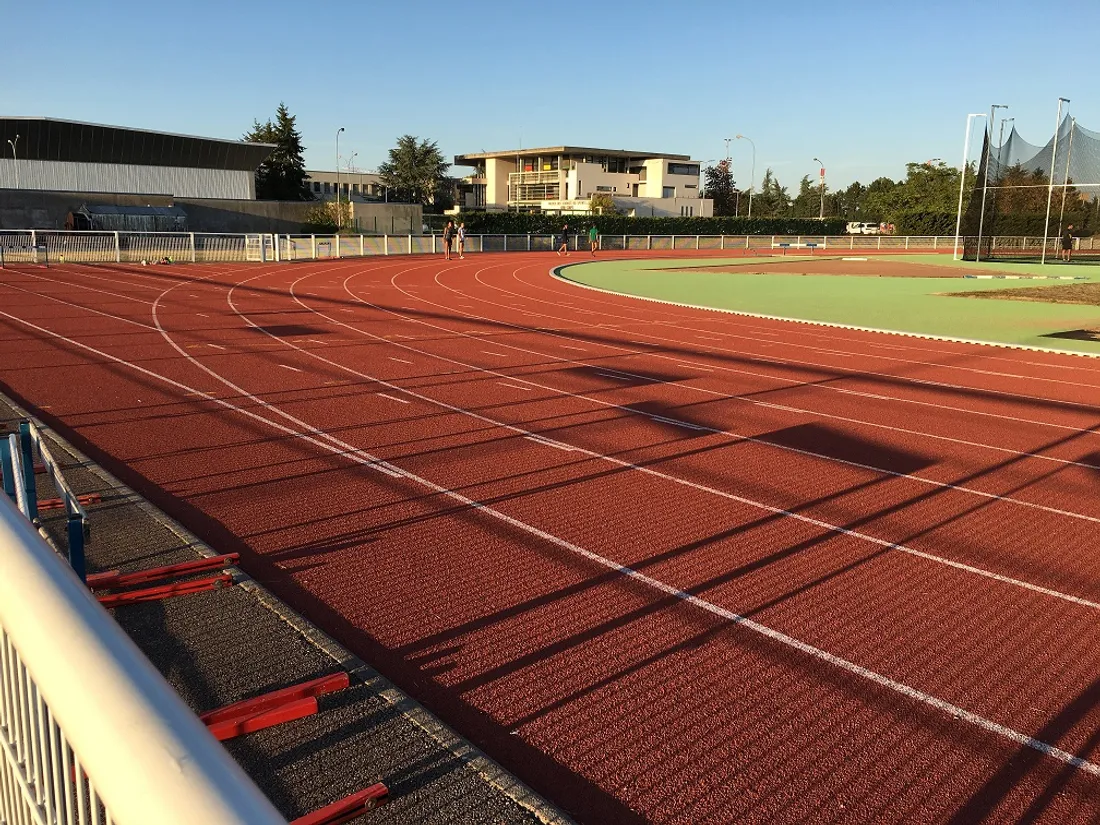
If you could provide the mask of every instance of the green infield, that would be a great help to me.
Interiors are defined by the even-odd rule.
[[[847,262],[825,257],[810,258],[607,260],[565,265],[556,271],[564,279],[611,292],[697,306],[792,319],[979,341],[1100,354],[1100,307],[1035,300],[1020,301],[998,298],[967,300],[967,294],[1100,281],[1088,266],[1023,264],[975,264],[925,255],[890,256]],[[911,271],[936,272],[940,277],[892,276],[910,266]],[[1021,279],[965,277],[988,275],[1009,273]],[[828,266],[838,274],[813,274]],[[1056,276],[1071,276],[1079,280],[1045,280]]]

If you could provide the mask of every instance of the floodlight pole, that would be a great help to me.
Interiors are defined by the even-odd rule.
[[[1067,153],[1066,168],[1064,177],[1063,188],[1059,218],[1058,233],[1059,237],[1061,236],[1064,217],[1065,204],[1068,188],[1069,168],[1072,157],[1073,139],[1075,127],[1075,118],[1071,118],[1071,125],[1069,135],[1069,141],[1067,149]]]
[[[988,139],[984,141],[983,153],[984,175],[980,216],[979,217],[978,242],[976,249],[975,262],[980,261],[981,242],[983,237],[984,219],[988,186],[991,141],[993,136],[993,125],[995,121],[995,110],[999,108],[1008,108],[1008,105],[992,104],[990,110],[990,115],[987,124],[986,132]]]
[[[19,171],[17,153],[17,146],[20,135],[16,134],[14,142],[10,139],[7,141],[12,148],[13,154],[13,165],[15,172],[15,188],[20,190]]]
[[[755,162],[756,152],[755,145],[752,139],[741,134],[736,134],[735,139],[747,139],[752,147],[752,161],[750,183],[749,198],[748,217],[752,218],[752,208],[754,187],[755,175]]]
[[[959,245],[965,178],[971,130],[971,124],[973,119],[979,117],[985,117],[985,113],[979,113],[975,114],[968,114],[966,123],[966,127],[962,165],[960,171],[960,191],[958,204],[956,228],[953,251],[953,260],[958,260]]]
[[[345,131],[345,127],[339,127],[336,133],[336,207],[337,205],[336,213],[338,229],[342,227],[342,215],[340,209],[340,165],[339,142],[340,133]]]
[[[1062,113],[1062,104],[1070,102],[1070,100],[1065,98],[1058,98],[1058,108],[1056,118],[1056,126],[1052,148],[1051,166],[1049,174],[1048,199],[1044,230],[1043,246],[1041,257],[1041,264],[1045,264],[1046,256],[1046,252],[1049,230],[1049,223],[1053,191],[1053,184],[1059,133]]]
[[[820,197],[819,220],[823,220],[824,193],[825,179],[825,170],[823,162],[815,156],[813,160],[819,164],[820,170],[819,179]]]

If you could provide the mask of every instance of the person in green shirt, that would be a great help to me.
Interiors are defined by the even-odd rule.
[[[589,236],[591,252],[591,256],[595,256],[596,251],[599,247],[599,234],[596,226],[592,225],[589,230]]]

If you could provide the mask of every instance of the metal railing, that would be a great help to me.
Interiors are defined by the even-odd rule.
[[[53,552],[5,494],[0,497],[0,822],[33,825],[161,825],[277,825],[287,823],[94,598],[60,556]]]
[[[206,262],[287,261],[416,254],[435,254],[444,251],[439,234],[386,234],[382,235],[151,233],[113,232],[69,232],[49,230],[0,230],[0,262],[8,264],[31,263],[115,263]],[[817,250],[877,250],[952,251],[954,236],[841,235],[837,236],[687,235],[601,235],[603,249],[640,251],[651,250],[748,250],[771,249],[783,244],[798,248],[812,243]],[[467,235],[465,252],[555,250],[554,234],[488,235]],[[1026,246],[1037,239],[994,238],[996,249]],[[588,248],[586,235],[569,236],[571,248]],[[1079,248],[1092,247],[1093,239],[1080,239]]]

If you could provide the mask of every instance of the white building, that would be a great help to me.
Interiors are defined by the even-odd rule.
[[[341,169],[340,172],[319,170],[305,170],[309,178],[307,183],[316,200],[335,200],[338,185],[341,199],[359,202],[379,200],[388,200],[388,191],[381,181],[381,177],[375,173]]]
[[[611,196],[620,210],[631,216],[713,216],[713,201],[700,197],[700,163],[685,155],[663,154],[566,146],[458,155],[453,159],[456,166],[474,167],[475,172],[464,180],[459,205],[466,209],[533,211],[561,214],[590,213],[590,198],[598,194]]]

